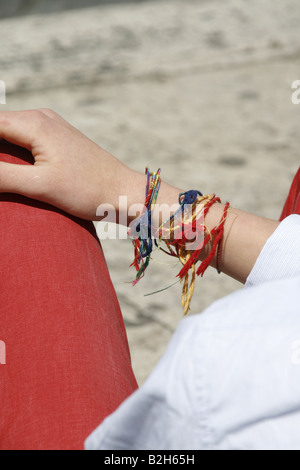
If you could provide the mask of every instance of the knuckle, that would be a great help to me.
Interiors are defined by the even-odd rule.
[[[29,111],[25,111],[24,117],[32,122],[37,123],[41,122],[43,118],[43,114],[38,110],[27,110]]]
[[[1,112],[0,115],[0,122],[1,126],[8,126],[10,124],[11,120],[10,121],[10,116],[9,114],[5,112]]]
[[[38,199],[46,202],[47,198],[49,198],[49,194],[51,194],[51,180],[47,174],[43,172],[42,172],[38,175],[34,176],[31,180],[31,191],[34,196]]]
[[[45,128],[47,125],[47,120],[48,120],[47,116],[38,110],[30,110],[29,112],[28,110],[24,116],[25,119],[29,120],[36,132],[42,132]]]
[[[47,108],[42,108],[38,109],[39,112],[49,117],[53,118],[57,117],[57,113],[52,110],[53,109]]]

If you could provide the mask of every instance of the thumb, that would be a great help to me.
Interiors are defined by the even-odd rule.
[[[46,187],[42,188],[43,184],[42,176],[44,173],[45,168],[41,165],[34,165],[34,159],[31,153],[26,149],[10,143],[1,140],[0,145],[0,193],[8,192],[9,193],[15,193],[36,199],[41,196],[44,188],[44,193]]]
[[[38,166],[30,165],[15,164],[0,162],[0,193],[14,193],[40,200],[44,200],[43,195],[46,189],[45,180],[43,176],[43,171],[44,169]]]

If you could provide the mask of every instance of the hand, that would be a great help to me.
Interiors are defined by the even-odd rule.
[[[103,203],[113,204],[118,212],[118,200],[119,194],[127,194],[132,186],[132,179],[136,180],[136,174],[107,152],[93,142],[51,110],[43,109],[39,110],[15,112],[0,112],[0,137],[12,143],[28,149],[33,155],[35,162],[33,166],[16,165],[0,162],[0,192],[9,192],[19,194],[51,204],[71,214],[84,219],[96,220],[97,207]],[[145,179],[142,178],[142,187]]]
[[[99,204],[112,204],[116,210],[117,221],[121,215],[126,224],[130,221],[127,211],[119,215],[119,196],[127,196],[127,209],[134,204],[144,204],[146,177],[130,169],[86,137],[51,110],[42,109],[37,111],[7,112],[0,112],[0,137],[10,142],[28,149],[33,154],[35,165],[16,165],[0,162],[0,192],[10,192],[19,194],[51,204],[71,214],[87,220],[97,220],[96,214]],[[222,271],[240,281],[245,282],[258,256],[267,240],[278,226],[278,222],[252,215],[232,208],[225,225]],[[180,190],[163,182],[160,188],[158,204],[166,204],[170,207],[177,203]],[[221,204],[213,206],[205,220],[207,228],[211,231],[219,222],[224,208]],[[216,259],[212,259],[212,265],[216,266]]]

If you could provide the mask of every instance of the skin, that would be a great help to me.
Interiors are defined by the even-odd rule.
[[[127,208],[134,204],[144,204],[146,176],[127,167],[116,158],[89,139],[54,112],[46,109],[15,112],[0,112],[0,138],[28,149],[33,155],[35,162],[33,166],[16,165],[0,162],[0,192],[16,193],[51,204],[75,216],[89,220],[101,220],[95,216],[99,204],[112,204],[116,209],[119,222],[129,224],[133,219],[119,205],[119,196],[127,196],[128,200]],[[279,222],[254,215],[235,209],[231,209],[225,223],[221,264],[222,271],[240,282],[245,283],[265,243],[278,226]],[[183,190],[162,182],[157,203],[177,207],[178,195]],[[223,204],[214,204],[204,221],[209,230],[220,223],[224,208]],[[158,224],[160,216],[157,212],[155,217]],[[211,265],[216,266],[215,258]]]

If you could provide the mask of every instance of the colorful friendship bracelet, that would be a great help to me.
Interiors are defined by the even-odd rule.
[[[131,283],[135,286],[144,275],[146,270],[149,265],[153,248],[152,219],[152,211],[157,201],[158,193],[160,188],[161,180],[160,176],[161,170],[160,168],[156,173],[151,173],[147,166],[145,173],[147,175],[146,194],[146,198],[143,210],[141,215],[139,218],[131,228],[128,233],[133,240],[134,250],[134,260],[131,266],[135,267],[137,272],[136,279]]]
[[[146,199],[143,212],[129,233],[133,237],[134,251],[134,261],[131,266],[135,266],[137,273],[136,279],[133,283],[134,286],[144,275],[149,264],[153,247],[153,237],[157,247],[163,252],[180,260],[183,266],[177,276],[183,284],[182,293],[182,306],[184,310],[184,316],[188,313],[195,286],[196,275],[202,277],[216,254],[216,272],[221,273],[220,265],[221,261],[223,234],[230,204],[226,202],[222,218],[217,226],[209,231],[205,225],[205,218],[212,206],[222,201],[215,194],[203,196],[201,192],[194,190],[179,194],[179,209],[156,230],[155,237],[153,234],[151,217],[153,208],[156,202],[161,182],[160,175],[160,168],[156,173],[152,173],[146,168],[147,179],[146,194]],[[201,262],[201,253],[211,246],[206,258]],[[167,250],[161,248],[161,241],[166,244]],[[196,269],[196,265],[200,261],[200,266]]]
[[[159,232],[160,239],[164,241],[169,251],[162,250],[166,253],[179,259],[183,266],[178,275],[177,275],[183,283],[182,298],[182,304],[185,316],[190,307],[191,300],[194,292],[196,274],[202,277],[211,263],[211,262],[217,251],[217,272],[221,273],[220,264],[222,249],[222,240],[224,232],[224,227],[230,204],[226,204],[222,218],[219,224],[209,232],[205,225],[205,217],[212,206],[222,201],[214,195],[208,196],[203,196],[199,193],[187,215],[183,215],[182,220],[178,220],[176,216],[172,218],[170,227],[160,227]],[[200,261],[200,257],[203,251],[212,242],[212,246],[208,255],[201,263],[196,272],[196,264]],[[190,191],[179,196],[179,203],[181,203],[182,196],[190,195]],[[189,274],[191,270],[191,281],[189,281]]]

